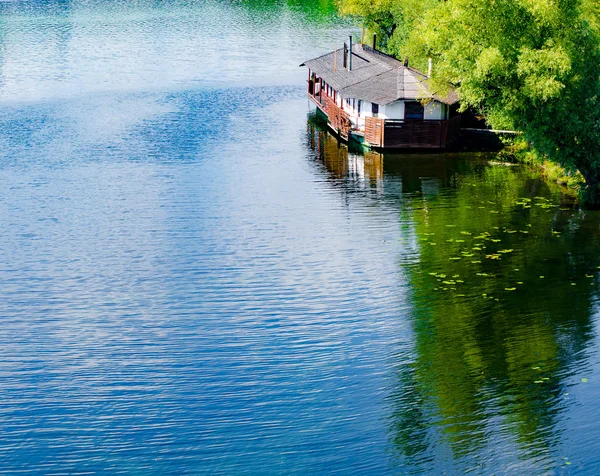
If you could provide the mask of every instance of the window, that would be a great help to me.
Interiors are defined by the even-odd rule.
[[[356,100],[354,99],[352,99],[352,109],[355,110],[356,108]]]
[[[379,104],[375,103],[372,103],[372,114],[374,118],[376,118],[379,112]]]
[[[363,101],[359,100],[358,101],[358,115],[360,118],[361,108],[361,102]]]
[[[414,101],[412,102],[405,102],[404,107],[405,105],[405,119],[418,119],[422,120],[424,116],[424,107],[420,102]]]

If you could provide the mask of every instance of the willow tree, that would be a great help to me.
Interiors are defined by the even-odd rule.
[[[570,171],[579,170],[587,182],[585,198],[590,203],[600,203],[600,8],[596,0],[435,0],[339,0],[342,13],[360,17],[368,28],[386,37],[384,43],[389,52],[400,57],[410,57],[412,63],[425,68],[428,58],[434,58],[433,79],[441,90],[444,84],[453,84],[459,93],[462,109],[473,108],[483,114],[493,128],[519,130],[540,154],[558,163]]]

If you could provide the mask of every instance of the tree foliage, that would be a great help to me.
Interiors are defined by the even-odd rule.
[[[339,0],[342,13],[359,17],[368,29],[385,36],[385,48],[400,58],[409,57],[413,65],[425,69],[428,58],[434,58],[433,80],[441,90],[445,84],[453,84],[459,94],[462,108],[473,108],[483,114],[492,128],[520,130],[537,151],[571,171],[579,170],[587,181],[587,201],[600,203],[600,6],[596,0],[447,0]]]

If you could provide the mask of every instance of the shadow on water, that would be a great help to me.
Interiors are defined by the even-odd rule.
[[[489,164],[493,156],[482,154],[385,154],[349,152],[312,117],[308,120],[307,137],[316,169],[344,194],[372,200],[376,206],[397,207],[401,227],[399,262],[411,289],[413,348],[409,355],[397,355],[395,386],[388,395],[389,435],[395,462],[402,467],[408,464],[413,472],[474,471],[507,468],[519,471],[549,471],[570,464],[562,453],[565,413],[575,407],[568,393],[577,382],[585,381],[586,352],[591,345],[600,263],[596,251],[600,245],[598,213],[566,206],[568,199],[557,185],[546,183],[526,168]]]

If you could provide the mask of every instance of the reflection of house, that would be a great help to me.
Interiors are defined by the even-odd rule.
[[[375,148],[443,148],[453,141],[458,128],[459,116],[451,118],[450,109],[459,100],[453,91],[443,98],[432,93],[428,85],[428,77],[396,59],[366,45],[352,45],[350,38],[350,48],[345,47],[301,64],[309,69],[308,94],[320,110],[327,115],[331,127],[345,139],[356,138]]]

